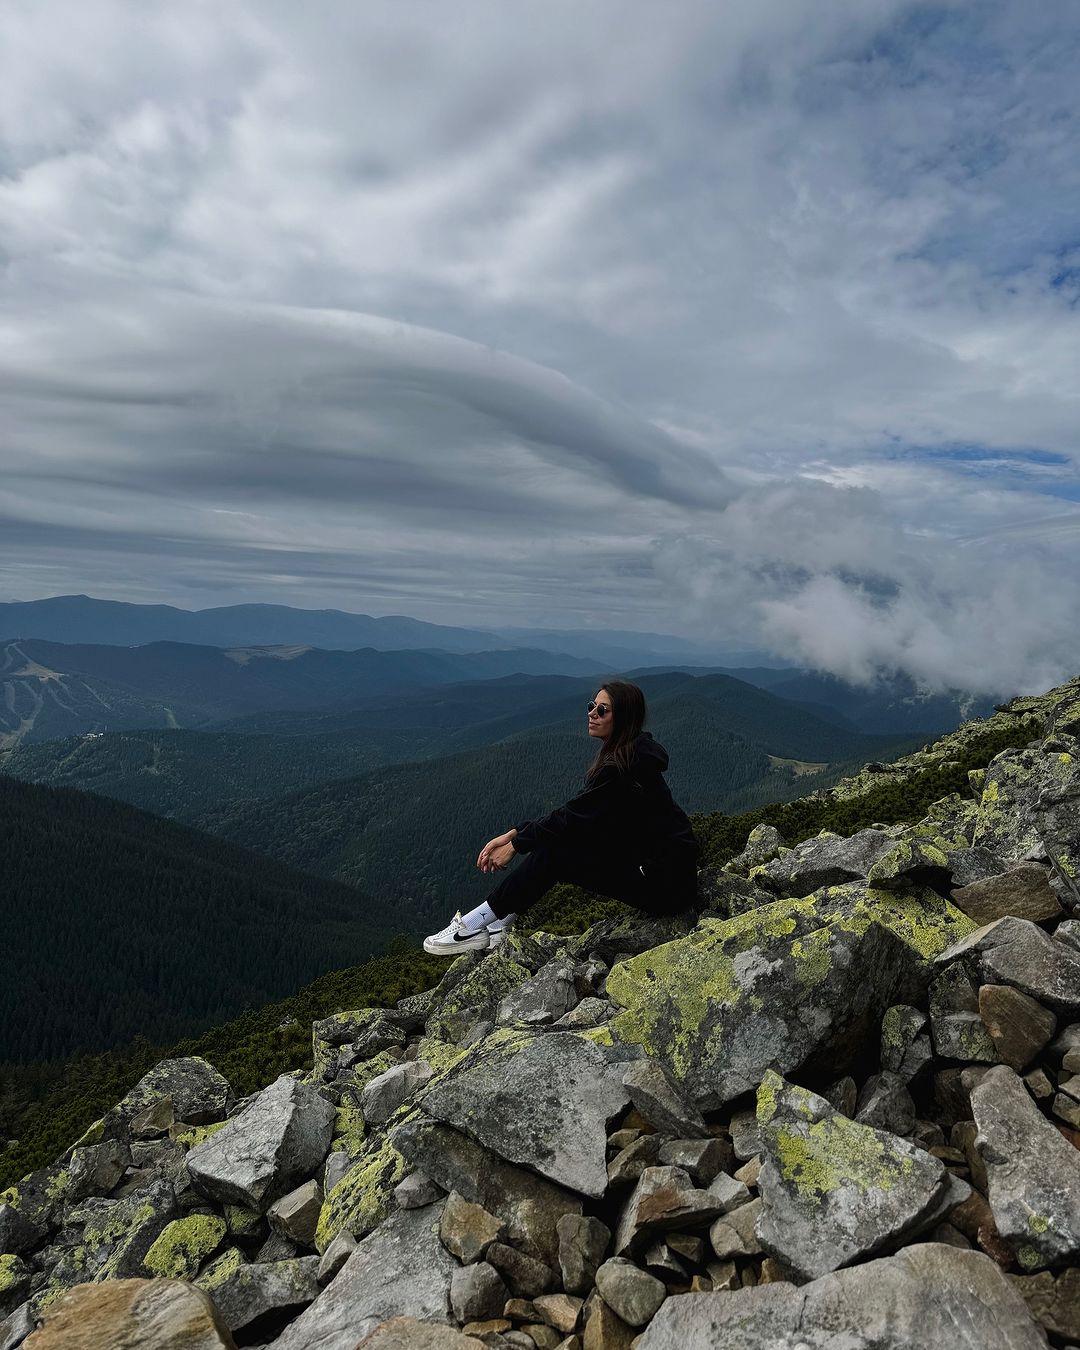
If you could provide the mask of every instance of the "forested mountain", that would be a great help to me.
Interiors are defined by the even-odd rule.
[[[232,811],[255,799],[284,796],[395,763],[439,757],[528,733],[580,735],[585,701],[594,691],[593,680],[553,677],[510,677],[369,700],[363,708],[344,714],[266,714],[234,724],[253,734],[180,731],[136,732],[51,741],[18,747],[3,762],[4,772],[32,781],[95,791],[177,819],[199,820],[208,812]],[[723,737],[694,762],[703,804],[711,804],[716,793],[741,792],[737,802],[756,802],[784,791],[792,776],[827,773],[829,764],[882,753],[881,743],[836,723],[813,718],[804,706],[787,704],[730,677],[669,673],[639,677],[666,731],[696,745],[694,726],[704,715],[718,734],[725,729],[756,748],[751,756],[733,752]],[[769,762],[769,756],[801,762],[798,770]],[[757,767],[748,779],[735,766],[743,761]],[[689,787],[689,767],[676,766]]]
[[[579,659],[530,650],[488,651],[460,654],[437,651],[330,651],[304,647],[219,648],[157,642],[133,648],[98,645],[67,645],[32,639],[0,642],[0,750],[22,743],[69,735],[139,727],[181,726],[203,728],[228,719],[268,710],[349,708],[370,697],[473,679],[488,679],[515,673],[554,674],[591,673],[593,667]]]
[[[0,989],[0,1060],[25,1062],[102,1049],[141,1034],[153,1039],[172,1039],[291,992],[324,971],[350,965],[378,951],[403,926],[390,909],[378,907],[350,887],[303,875],[225,842],[97,796],[33,786],[0,777],[0,933],[6,966]]]
[[[492,885],[474,869],[475,856],[486,839],[521,820],[544,813],[576,791],[594,748],[585,737],[580,713],[575,719],[519,733],[482,748],[423,763],[397,765],[272,801],[245,803],[201,817],[200,825],[297,867],[352,882],[400,911],[409,928],[423,929],[447,910],[477,902]],[[866,759],[888,758],[912,747],[911,739],[863,737],[816,720],[768,695],[720,676],[697,682],[673,675],[671,691],[651,694],[654,731],[673,756],[668,779],[678,800],[689,810],[741,811],[764,801],[783,800],[827,784]]]

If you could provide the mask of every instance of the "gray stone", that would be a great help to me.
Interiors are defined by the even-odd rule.
[[[1067,1013],[1080,1011],[1080,954],[1055,941],[1033,923],[1025,919],[1006,917],[983,927],[948,948],[937,960],[943,966],[960,959],[976,977],[978,983],[1000,983],[1014,986],[1057,1011]]]
[[[507,1287],[498,1271],[486,1262],[480,1261],[454,1269],[451,1277],[450,1292],[451,1307],[458,1322],[465,1322],[500,1317],[508,1295]]]
[[[614,1006],[603,998],[590,996],[582,999],[577,1006],[558,1019],[554,1024],[557,1028],[569,1029],[594,1027],[607,1021],[615,1011]]]
[[[766,864],[752,879],[775,894],[785,896],[806,896],[820,889],[866,878],[874,864],[894,847],[895,840],[877,830],[865,829],[849,837],[825,833],[806,840]]]
[[[607,1123],[627,1105],[627,1095],[621,1081],[624,1065],[609,1062],[595,1044],[571,1032],[548,1032],[484,1053],[486,1043],[473,1049],[470,1062],[463,1062],[422,1095],[421,1104],[428,1114],[459,1129],[507,1161],[528,1167],[554,1182],[595,1198],[603,1195],[607,1185],[606,1156]]]
[[[834,1111],[824,1099],[769,1072],[758,1095],[765,1154],[758,1185],[765,1207],[757,1231],[764,1248],[804,1279],[814,1279],[933,1226],[940,1220],[945,1202],[956,1203],[964,1199],[970,1188],[952,1178],[938,1159],[903,1139],[852,1121]]]
[[[234,1101],[234,1095],[228,1081],[205,1060],[199,1057],[160,1060],[105,1117],[104,1138],[116,1137],[118,1127],[126,1134],[132,1119],[163,1098],[170,1098],[175,1119],[193,1125],[214,1123],[226,1117]]]
[[[400,1126],[392,1135],[394,1146],[412,1163],[447,1191],[454,1190],[506,1222],[510,1241],[550,1265],[556,1264],[559,1244],[555,1226],[564,1214],[581,1215],[581,1197],[506,1162],[450,1127],[432,1122],[416,1121]]]
[[[659,1151],[659,1165],[679,1167],[686,1171],[696,1186],[707,1186],[717,1175],[732,1164],[732,1151],[729,1143],[724,1139],[713,1137],[669,1140],[661,1144]]]
[[[927,1024],[926,1014],[911,1005],[899,1004],[887,1009],[882,1020],[881,1041],[881,1069],[898,1075],[904,1082],[910,1082],[915,1076],[933,1057],[928,1035],[922,1034]]]
[[[725,919],[772,902],[775,898],[774,894],[751,881],[728,871],[724,868],[712,867],[701,869],[698,879],[698,903],[703,912],[700,917]]]
[[[351,1155],[346,1150],[335,1150],[329,1154],[324,1165],[323,1180],[323,1188],[324,1194],[328,1194],[344,1177],[355,1161]]]
[[[658,1231],[691,1228],[706,1225],[721,1213],[721,1202],[712,1191],[695,1188],[686,1172],[676,1167],[653,1167],[644,1170],[623,1209],[615,1236],[615,1255],[624,1255],[644,1246]]]
[[[828,1087],[822,1094],[837,1111],[846,1116],[853,1117],[857,1106],[858,1098],[857,1086],[853,1078],[848,1075],[839,1079]]]
[[[414,1093],[427,1084],[433,1075],[432,1067],[427,1061],[419,1060],[393,1065],[383,1073],[370,1080],[362,1089],[360,1107],[364,1122],[369,1125],[385,1123],[396,1110]]]
[[[253,1259],[254,1263],[261,1264],[268,1264],[297,1258],[301,1254],[298,1245],[279,1232],[273,1230],[257,1251]]]
[[[414,1172],[402,1180],[394,1189],[395,1206],[400,1209],[413,1209],[427,1206],[435,1202],[446,1192],[422,1172]]]
[[[501,1343],[498,1338],[488,1337],[483,1341],[448,1326],[431,1324],[412,1317],[392,1317],[382,1323],[357,1346],[355,1350],[477,1350],[484,1344],[495,1347]]]
[[[557,1226],[559,1243],[558,1250],[558,1262],[565,1290],[570,1294],[584,1295],[593,1287],[596,1271],[607,1253],[611,1240],[611,1231],[596,1217],[566,1214],[560,1219]]]
[[[732,857],[725,866],[733,873],[741,873],[744,877],[752,868],[763,865],[773,859],[784,845],[784,838],[776,827],[761,822],[752,828],[747,837],[746,843],[741,853]]]
[[[596,1286],[605,1302],[622,1320],[635,1327],[644,1326],[655,1314],[667,1295],[666,1287],[661,1280],[640,1269],[630,1260],[618,1256],[603,1263],[597,1271]]]
[[[323,1254],[318,1267],[317,1276],[320,1285],[326,1285],[335,1277],[358,1246],[357,1240],[347,1228],[343,1228],[332,1241]]]
[[[979,989],[979,1012],[995,1046],[999,1060],[1021,1073],[1053,1036],[1057,1023],[1056,1017],[1036,1000],[1012,986],[987,984]]]
[[[1010,915],[1037,922],[1060,916],[1061,908],[1057,897],[1050,886],[1048,869],[1037,863],[1020,863],[1009,871],[956,889],[952,893],[953,903],[981,926]]]
[[[173,1189],[167,1180],[155,1179],[135,1193],[122,1198],[91,1197],[65,1211],[63,1254],[54,1262],[48,1263],[48,1285],[34,1293],[39,1297],[92,1280],[119,1279],[145,1276],[144,1258],[162,1232],[179,1214]]]
[[[1067,1259],[1080,1249],[1080,1154],[1040,1112],[1014,1070],[1003,1065],[990,1070],[971,1094],[971,1103],[979,1133],[975,1143],[986,1166],[990,1206],[999,1232],[1015,1251],[1020,1267],[1029,1272]]]
[[[643,1263],[648,1270],[662,1279],[672,1280],[679,1283],[688,1282],[690,1277],[687,1268],[666,1241],[657,1240],[646,1249],[642,1258]]]
[[[916,1115],[915,1103],[903,1079],[896,1073],[883,1072],[868,1079],[859,1096],[854,1118],[858,1123],[875,1127],[900,1136],[908,1136],[913,1132]]]
[[[0,1323],[0,1350],[17,1350],[34,1327],[36,1320],[29,1303],[24,1303],[16,1309]],[[192,1350],[205,1350],[196,1345]],[[213,1350],[212,1346],[205,1349]]]
[[[405,1035],[400,1019],[391,1017],[386,1009],[371,1008],[339,1013],[315,1022],[312,1028],[313,1041],[328,1047],[351,1047],[361,1059],[369,1058],[388,1047],[405,1045]]]
[[[302,1247],[314,1248],[315,1234],[323,1202],[323,1193],[317,1181],[311,1180],[275,1202],[267,1211],[267,1219],[275,1231]]]
[[[449,1286],[453,1271],[459,1267],[437,1238],[438,1215],[426,1209],[396,1212],[361,1241],[340,1272],[313,1303],[272,1344],[274,1350],[352,1350],[377,1326],[390,1317],[409,1316],[428,1322],[450,1322]]]
[[[969,847],[946,851],[953,888],[961,888],[997,875],[1006,870],[1006,864],[1000,857],[984,847]]]
[[[575,1007],[579,1001],[575,986],[574,961],[564,958],[543,966],[538,973],[505,996],[499,1003],[495,1021],[501,1025],[517,1024],[536,1025],[550,1023],[562,1017]]]
[[[735,1157],[742,1163],[760,1153],[761,1148],[761,1137],[755,1111],[750,1109],[733,1112],[729,1126]]]
[[[480,1261],[492,1242],[502,1239],[506,1233],[506,1224],[479,1205],[466,1201],[458,1192],[450,1192],[443,1208],[439,1231],[441,1240],[448,1250],[464,1264]],[[474,1314],[479,1318],[487,1314]]]
[[[72,1203],[92,1195],[106,1195],[118,1184],[131,1160],[130,1150],[118,1140],[108,1140],[100,1144],[72,1150],[70,1166],[70,1182],[66,1195],[67,1202]]]
[[[647,1058],[631,1063],[624,1072],[623,1084],[634,1106],[660,1133],[680,1138],[708,1137],[708,1131],[703,1118],[695,1106],[688,1101],[659,1062]]]
[[[231,1331],[237,1332],[271,1313],[285,1314],[292,1310],[299,1311],[315,1301],[320,1292],[317,1276],[320,1261],[317,1255],[275,1262],[242,1265],[213,1288],[212,1297],[216,1307]]]
[[[1012,1276],[1012,1283],[1025,1300],[1034,1319],[1042,1326],[1057,1336],[1073,1338],[1080,1338],[1080,1270],[1074,1267],[1063,1271],[1056,1279],[1048,1270],[1034,1276]]]
[[[756,1088],[766,1070],[775,1063],[784,1072],[825,1070],[834,1076],[847,1068],[888,1005],[911,997],[925,982],[925,949],[946,944],[970,922],[930,888],[886,895],[859,881],[798,900],[783,900],[726,922],[703,921],[690,936],[613,967],[607,981],[608,996],[623,1009],[608,1023],[616,1039],[646,1047],[662,1061],[700,1110],[713,1110]]]
[[[22,1343],[30,1350],[233,1350],[234,1342],[206,1294],[179,1280],[132,1279],[83,1284],[47,1308],[43,1325]],[[8,1350],[23,1341],[17,1325],[6,1324],[0,1335],[0,1345]]]
[[[726,1294],[690,1294],[668,1298],[641,1337],[636,1350],[685,1350],[689,1347],[723,1346],[727,1350],[944,1350],[1045,1350],[1045,1338],[1030,1316],[1021,1296],[986,1255],[940,1244],[924,1244],[906,1248],[896,1255],[822,1277],[800,1288],[787,1283],[771,1283]]]
[[[720,1214],[723,1215],[750,1202],[751,1196],[746,1184],[725,1173],[719,1173],[709,1184],[707,1189],[720,1208]]]
[[[504,1278],[512,1291],[521,1297],[531,1298],[555,1289],[556,1281],[553,1271],[547,1264],[507,1244],[496,1241],[487,1248],[486,1259]]]
[[[17,1256],[9,1255],[0,1259],[0,1318],[7,1318],[27,1299],[31,1290],[31,1268]]]
[[[979,1014],[977,987],[963,962],[958,960],[946,965],[932,982],[929,991],[930,1018],[935,1051],[939,1056],[970,1062],[997,1062],[997,1052],[989,1033]]]
[[[607,1168],[609,1187],[617,1188],[637,1181],[644,1168],[659,1165],[659,1153],[663,1140],[658,1134],[645,1134],[636,1138],[611,1159]]]
[[[712,1250],[720,1260],[758,1255],[763,1249],[757,1234],[763,1211],[763,1201],[759,1198],[733,1209],[716,1220],[710,1227],[709,1237]]]
[[[1053,934],[1054,940],[1061,943],[1073,951],[1080,953],[1080,920],[1074,919],[1067,919],[1059,923]]]
[[[273,1202],[319,1171],[329,1150],[335,1118],[334,1107],[310,1087],[284,1074],[257,1096],[247,1108],[188,1154],[187,1167],[196,1190],[210,1199],[265,1212]]]

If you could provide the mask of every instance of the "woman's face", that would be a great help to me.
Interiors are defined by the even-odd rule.
[[[588,714],[588,734],[592,737],[606,739],[611,735],[613,728],[613,713],[611,697],[606,689],[602,688],[595,694],[593,702],[595,706]]]

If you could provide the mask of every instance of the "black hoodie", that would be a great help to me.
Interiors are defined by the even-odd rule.
[[[635,863],[650,861],[695,862],[698,850],[687,815],[674,801],[663,775],[669,763],[666,750],[646,731],[634,740],[629,770],[622,771],[613,763],[606,764],[577,796],[538,821],[522,821],[512,842],[516,852],[525,854],[542,845],[593,855],[607,855]]]

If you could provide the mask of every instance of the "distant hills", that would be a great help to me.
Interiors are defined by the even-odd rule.
[[[176,1038],[293,991],[325,971],[353,964],[379,951],[403,926],[388,908],[378,907],[348,886],[305,875],[223,841],[98,796],[35,786],[0,777],[0,886],[5,974],[0,986],[0,1061],[24,1062],[55,1059],[79,1051],[96,1051],[140,1035],[156,1040]]]

